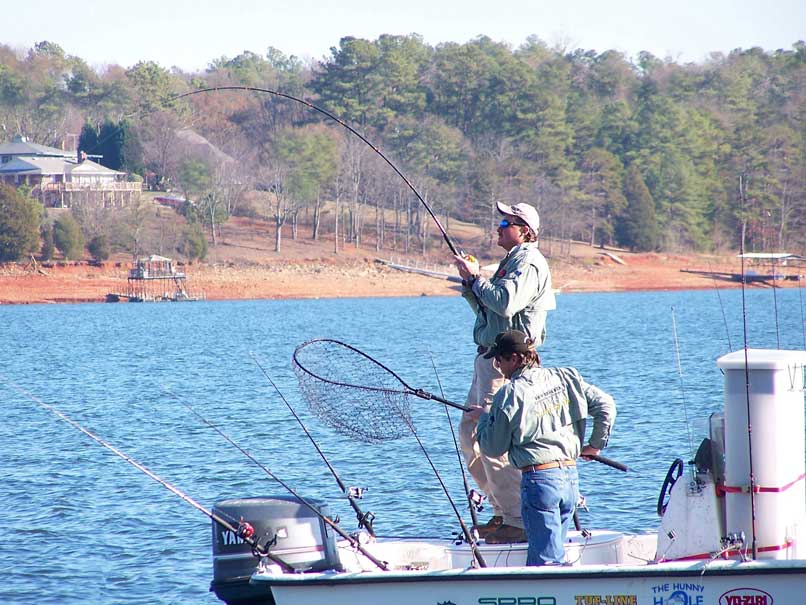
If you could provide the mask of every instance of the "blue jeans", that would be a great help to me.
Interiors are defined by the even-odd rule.
[[[521,485],[521,509],[528,541],[527,566],[536,566],[548,564],[563,564],[565,560],[564,544],[578,499],[578,474],[575,466],[522,473]]]

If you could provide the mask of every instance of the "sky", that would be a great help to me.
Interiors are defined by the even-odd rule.
[[[57,43],[70,55],[78,56],[97,68],[116,63],[126,68],[142,60],[152,60],[167,68],[175,66],[190,72],[201,71],[218,57],[232,58],[246,50],[262,55],[271,47],[306,60],[326,59],[342,37],[351,36],[373,40],[382,34],[419,34],[430,46],[446,42],[464,43],[482,34],[517,49],[532,34],[554,47],[602,51],[615,49],[634,59],[640,50],[681,63],[705,61],[711,53],[758,46],[768,51],[791,48],[797,40],[806,40],[806,0],[522,0],[212,0],[26,0],[22,2],[9,0],[0,15],[0,43],[23,51],[44,40]]]

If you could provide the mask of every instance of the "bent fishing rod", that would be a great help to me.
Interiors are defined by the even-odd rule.
[[[163,390],[191,412],[204,423],[237,449],[271,478],[278,483],[308,508],[325,523],[380,569],[388,572],[388,564],[378,559],[366,550],[355,537],[348,534],[335,522],[321,512],[276,475],[222,430],[180,397],[163,386]]]
[[[85,435],[152,479],[226,529],[232,532],[240,538],[251,547],[256,556],[265,557],[277,564],[286,572],[295,572],[294,568],[286,562],[269,552],[268,547],[262,547],[254,536],[255,531],[253,527],[242,519],[235,524],[208,509],[167,481],[157,475],[149,469],[99,436],[89,430],[53,406],[46,403],[34,395],[10,380],[5,376],[0,374],[4,383],[20,394],[52,413],[60,419]]]
[[[370,512],[364,513],[357,502],[364,490],[363,488],[348,488],[344,483],[300,418],[253,352],[250,354],[253,360],[289,410],[328,468],[356,515],[359,529],[364,528],[371,536],[375,537],[375,532],[373,528],[374,514]]]
[[[166,103],[200,94],[227,91],[242,91],[267,94],[299,103],[312,110],[322,115],[346,129],[368,146],[384,161],[385,161],[404,182],[427,211],[441,233],[444,240],[453,255],[467,257],[463,250],[457,248],[433,210],[407,177],[403,173],[380,149],[354,128],[343,120],[332,113],[302,98],[297,97],[290,94],[266,88],[240,85],[229,85],[227,86],[217,86],[198,89],[169,98]]]

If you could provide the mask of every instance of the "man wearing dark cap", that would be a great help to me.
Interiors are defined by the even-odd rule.
[[[532,340],[523,331],[513,330],[500,334],[485,357],[494,359],[502,373],[509,381],[495,394],[489,413],[482,413],[481,407],[467,414],[478,419],[478,440],[482,451],[494,457],[508,452],[510,463],[521,472],[522,515],[528,539],[527,566],[565,564],[564,542],[578,499],[577,458],[598,454],[607,444],[616,414],[615,402],[611,396],[594,386],[587,384],[575,368],[542,368]],[[586,418],[593,417],[593,425],[588,444],[583,447],[586,431]]]
[[[534,207],[525,203],[506,205],[499,202],[497,208],[502,217],[497,230],[498,244],[508,252],[490,280],[480,276],[478,261],[470,257],[454,257],[463,283],[462,294],[476,314],[473,334],[478,353],[475,359],[473,380],[466,400],[468,405],[489,406],[494,394],[507,380],[504,376],[484,354],[489,350],[498,334],[508,329],[518,329],[526,333],[538,347],[545,340],[547,312],[556,307],[548,264],[538,247],[539,215]],[[477,528],[480,535],[490,543],[526,542],[520,503],[520,473],[510,465],[506,455],[491,457],[480,451],[476,438],[476,421],[464,415],[460,424],[460,443],[470,474],[487,497],[493,509],[493,519]]]

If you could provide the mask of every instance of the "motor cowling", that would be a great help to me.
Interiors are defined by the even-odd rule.
[[[254,529],[253,538],[262,550],[268,547],[272,555],[284,561],[300,572],[339,569],[340,564],[335,542],[334,532],[309,506],[292,496],[271,496],[220,500],[211,511],[236,527],[241,521],[250,524]],[[249,579],[258,566],[259,560],[253,553],[253,548],[234,532],[212,521],[213,580],[211,587],[219,599],[233,605],[243,605],[257,601],[264,603],[270,596],[265,588],[257,588],[249,584]],[[330,516],[327,505],[317,501],[307,500],[321,515]]]

